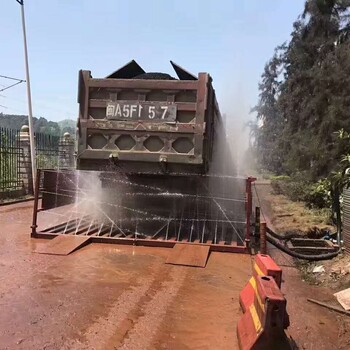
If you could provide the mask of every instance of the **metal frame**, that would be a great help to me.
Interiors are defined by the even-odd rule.
[[[200,243],[199,240],[191,241],[185,241],[170,239],[163,239],[165,240],[158,239],[140,238],[137,234],[130,238],[131,235],[126,235],[126,237],[121,237],[121,235],[117,235],[117,237],[109,237],[106,233],[102,236],[89,235],[91,243],[109,243],[129,245],[146,246],[171,248],[176,244],[204,245],[209,246],[211,251],[237,253],[250,253],[249,240],[245,240],[243,245],[239,246],[236,242],[229,245],[224,242],[216,244],[217,243]],[[33,238],[38,238],[51,239],[60,235],[70,233],[64,233],[50,232],[47,230],[37,231],[37,215],[39,210],[39,194],[40,190],[39,188],[41,172],[39,168],[36,181],[33,217],[31,236]],[[57,231],[57,226],[68,225],[69,221],[67,223],[50,228],[50,231]],[[77,225],[77,235],[81,234],[82,228],[79,231],[79,225]],[[253,194],[251,193],[246,193],[246,197],[249,197]],[[251,220],[250,216],[247,215],[247,221]],[[249,232],[251,228],[251,223],[249,222]],[[247,190],[250,188],[247,185]]]
[[[207,244],[192,242],[184,242],[172,240],[158,240],[142,239],[120,238],[103,237],[95,236],[90,236],[90,243],[100,243],[119,244],[124,245],[145,246],[152,247],[169,248],[173,248],[175,244],[203,245],[210,246],[210,251],[220,252],[235,253],[249,253],[249,250],[247,246],[224,245],[222,244]],[[38,232],[32,233],[31,238],[49,239],[53,239],[61,234],[55,234],[42,232]]]
[[[246,181],[246,238],[247,246],[249,246],[251,237],[251,221],[253,207],[252,209],[252,199],[253,201],[252,192],[252,183],[256,181],[256,178],[252,177],[248,177]]]

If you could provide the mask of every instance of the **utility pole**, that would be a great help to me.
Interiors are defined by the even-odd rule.
[[[29,72],[28,53],[27,47],[26,30],[25,24],[24,5],[24,0],[15,0],[20,4],[21,8],[22,26],[23,30],[24,48],[25,57],[26,75],[27,88],[28,110],[28,121],[30,141],[30,150],[31,156],[32,174],[33,188],[33,192],[35,192],[36,180],[36,155],[35,151],[34,128],[33,121],[32,106],[31,95],[30,76]]]

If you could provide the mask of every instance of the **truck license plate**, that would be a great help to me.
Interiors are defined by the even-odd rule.
[[[106,109],[106,118],[113,120],[139,120],[156,121],[175,122],[177,109],[176,104],[172,103],[162,102],[143,102],[125,101],[123,102],[108,102]]]

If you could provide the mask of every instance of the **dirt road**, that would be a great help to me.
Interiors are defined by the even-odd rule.
[[[39,241],[29,239],[32,202],[10,206],[0,207],[0,349],[44,349],[48,350],[61,349],[237,349],[236,325],[240,315],[238,295],[251,273],[251,260],[249,256],[218,253],[211,254],[206,269],[164,265],[169,250],[165,249],[111,245],[90,245],[68,256],[54,256],[31,253]]]
[[[240,315],[238,296],[251,274],[251,257],[234,254],[212,253],[205,269],[164,265],[169,250],[162,248],[153,248],[110,245],[90,245],[68,256],[54,256],[31,253],[40,241],[29,238],[32,202],[0,207],[0,350],[25,349],[48,350],[71,349],[237,349],[236,325]],[[283,268],[284,283],[281,290],[286,294],[291,323],[289,334],[296,342],[296,349],[321,350],[350,349],[349,323],[346,318],[307,302],[308,297],[329,301],[333,296],[328,289],[309,285],[301,280],[301,276],[292,261],[274,248],[269,251]],[[261,198],[268,198],[268,194],[261,190]]]

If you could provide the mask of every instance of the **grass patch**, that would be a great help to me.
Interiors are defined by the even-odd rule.
[[[329,218],[330,218],[330,209],[310,209],[302,202],[293,202],[283,195],[270,194],[270,199],[271,205],[273,212],[273,218],[272,223],[278,232],[295,231],[307,232],[316,227],[320,229],[327,229],[331,230],[333,228],[330,224]]]

